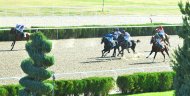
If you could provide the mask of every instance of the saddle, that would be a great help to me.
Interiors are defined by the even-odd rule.
[[[26,37],[25,36],[24,32],[20,32],[16,30],[16,35],[22,36],[20,37],[22,38]]]

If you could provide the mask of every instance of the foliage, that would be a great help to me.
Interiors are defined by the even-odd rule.
[[[175,75],[175,73],[173,72],[155,72],[153,73],[136,73],[132,75],[129,75],[119,76],[116,82],[118,87],[120,88],[123,94],[133,94],[146,92],[157,91],[157,92],[170,90],[173,89],[173,78]],[[115,83],[114,79],[111,77],[90,77],[92,78],[88,78],[79,80],[57,80],[54,82],[51,80],[44,81],[44,83],[47,83],[55,85],[54,92],[55,92],[55,96],[70,96],[72,95],[77,96],[81,95],[90,96],[88,95],[95,96],[107,96],[110,90],[114,87]],[[5,86],[0,86],[0,96],[16,96],[18,93],[18,89],[22,89],[21,85],[3,85]],[[52,96],[52,93],[48,93],[47,96]],[[151,86],[152,88],[152,89],[150,88]],[[155,86],[152,85],[154,84]]]
[[[83,79],[85,81],[86,85],[85,89],[84,90],[84,95],[87,96],[91,95],[92,96],[104,96],[108,95],[108,93],[114,86],[114,82],[113,78],[109,77],[105,78],[101,77],[95,77],[91,78]]]
[[[65,28],[59,27],[61,28],[47,29],[49,28],[39,29],[39,31],[40,31],[47,37],[50,39],[60,39],[77,38],[86,38],[101,37],[105,34],[113,31],[115,27],[88,27],[80,28],[82,27],[72,28]],[[159,27],[157,26],[118,26],[120,29],[125,30],[131,34],[131,36],[152,36],[155,32],[155,27]],[[165,32],[169,35],[175,35],[182,30],[182,27],[180,26],[164,26]],[[6,41],[13,40],[13,35],[12,37],[9,33],[10,30],[0,30],[0,41]],[[26,30],[24,31],[34,33],[37,31],[35,30]]]
[[[181,0],[178,5],[179,5],[180,10],[183,15],[183,27],[182,31],[178,33],[179,37],[183,38],[184,39],[182,48],[181,46],[177,48],[179,49],[175,50],[172,61],[173,67],[173,69],[176,73],[175,80],[174,78],[174,83],[175,95],[178,96],[189,96],[190,92],[190,60],[190,28],[189,24],[190,20],[190,4],[188,0],[185,4],[185,7]]]
[[[52,47],[52,43],[49,41],[47,39],[41,32],[38,32],[31,35],[31,41],[27,42],[25,47],[30,57],[30,58],[23,60],[21,64],[21,67],[24,72],[25,73],[28,75],[20,79],[19,83],[23,86],[25,87],[25,88],[21,90],[19,95],[22,96],[30,96],[30,94],[37,95],[37,96],[39,95],[46,94],[50,93],[53,89],[53,85],[52,84],[43,82],[45,80],[51,77],[53,73],[47,70],[46,69],[54,64],[54,60],[53,56],[46,55],[46,53],[48,53],[51,51]]]
[[[170,90],[172,89],[173,79],[173,78],[175,74],[172,72],[154,72],[152,73],[137,73],[133,75],[127,75],[119,76],[117,80],[117,86],[119,87],[123,94],[131,94],[135,93],[150,92],[155,92]],[[165,80],[165,82],[163,81],[160,80]]]
[[[46,83],[55,84],[54,93],[55,91],[55,96],[72,96],[70,95],[78,96],[83,94],[90,95],[88,94],[93,94],[97,96],[104,96],[108,95],[108,93],[114,86],[114,82],[113,78],[109,77],[90,77],[92,78],[88,78],[79,80],[56,80],[54,83],[52,80],[48,80],[44,82]],[[18,94],[18,90],[23,88],[20,86],[22,85],[3,85],[5,86],[0,86],[0,96],[17,96]],[[49,93],[45,95],[48,96],[52,96],[52,93]]]

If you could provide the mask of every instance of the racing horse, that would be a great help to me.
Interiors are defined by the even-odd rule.
[[[133,44],[130,46],[129,42],[128,42],[125,40],[123,35],[120,35],[118,38],[118,46],[122,47],[121,48],[121,49],[118,54],[117,56],[119,56],[121,54],[122,57],[124,54],[124,49],[127,49],[128,53],[130,53],[129,48],[131,48],[134,54],[135,52],[136,44],[140,42],[140,40],[134,41],[136,40],[131,40],[129,41]]]
[[[23,35],[22,33],[16,31],[16,28],[11,28],[10,33],[11,34],[14,36],[13,41],[11,45],[12,46],[11,50],[12,52],[12,48],[13,49],[16,42],[16,41],[21,40],[25,40],[29,41],[30,35],[30,33],[26,32],[25,31]],[[24,35],[25,35],[25,36],[24,37]]]
[[[169,45],[162,43],[161,44],[163,45],[160,45],[164,47],[163,48],[159,47],[159,45],[157,44],[159,44],[156,40],[155,36],[152,36],[150,42],[152,44],[152,48],[150,54],[145,58],[147,58],[154,52],[155,52],[153,60],[153,63],[157,54],[157,52],[161,52],[164,58],[164,61],[162,62],[165,62],[165,57],[164,50],[168,56],[169,57],[170,57],[169,54],[168,49],[169,51],[168,46]]]
[[[170,47],[169,36],[169,35],[165,33],[165,35],[163,36],[161,36],[165,44],[169,45]]]
[[[119,52],[119,47],[117,43],[118,42],[113,41],[115,42],[115,44],[113,47],[112,42],[109,41],[106,37],[102,37],[101,44],[105,43],[104,44],[104,49],[102,51],[102,57],[104,57],[109,53],[110,53],[111,50],[114,49],[112,56],[113,57],[117,56],[116,55],[116,50],[117,48]]]

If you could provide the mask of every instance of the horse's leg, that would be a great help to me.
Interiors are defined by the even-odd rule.
[[[14,40],[11,45],[12,47],[14,42]]]
[[[12,52],[12,48],[13,49],[16,42],[16,40],[14,40],[11,46],[12,46],[11,50]]]
[[[157,54],[157,53],[156,51],[152,62],[154,62],[155,58]]]
[[[106,52],[104,48],[102,51],[102,57],[105,57],[105,54]]]
[[[115,47],[113,53],[112,57],[115,57],[116,53],[116,49]]]
[[[123,57],[124,53],[124,49],[123,48],[121,56]]]
[[[127,48],[128,53],[130,53],[129,48]]]
[[[135,45],[132,45],[131,48],[134,54],[135,52],[136,54],[135,49]]]
[[[151,50],[150,54],[145,58],[149,58],[149,57],[153,52],[153,50]]]
[[[165,51],[168,56],[169,57],[170,57],[167,47],[165,47]]]
[[[104,57],[104,50],[102,50],[102,56],[100,57]]]
[[[161,51],[161,52],[164,57],[164,61],[162,62],[165,62],[165,55],[163,51]]]

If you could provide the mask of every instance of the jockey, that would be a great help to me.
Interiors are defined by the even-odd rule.
[[[126,40],[129,44],[129,46],[132,46],[131,37],[129,33],[127,32],[124,31],[126,30],[122,30],[122,34],[124,35],[125,42]]]
[[[16,30],[17,33],[21,33],[23,37],[25,37],[24,34],[23,29],[24,31],[24,25],[22,24],[17,24],[15,30],[16,28]]]
[[[160,27],[156,28],[156,32],[159,34],[163,41],[165,38],[165,34],[164,30],[162,26],[158,26]]]
[[[119,36],[120,34],[121,36],[121,33],[119,29],[120,28],[116,28],[114,32],[113,31],[114,40],[117,40]]]
[[[106,38],[110,43],[111,41],[111,46],[114,47],[115,46],[115,42],[113,38],[114,38],[113,34],[109,33],[103,36]]]
[[[164,47],[161,43],[163,39],[162,38],[159,33],[156,33],[154,37],[155,37],[156,42],[159,47],[163,49]]]

